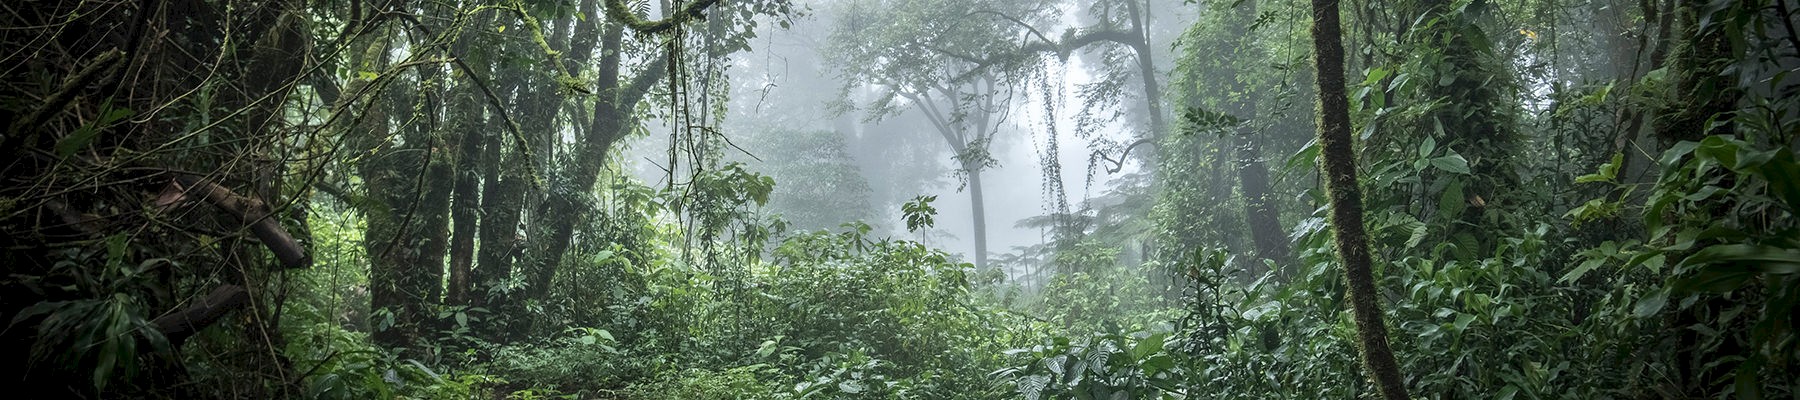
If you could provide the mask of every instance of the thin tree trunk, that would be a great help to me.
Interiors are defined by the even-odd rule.
[[[1361,193],[1357,177],[1356,156],[1353,147],[1344,69],[1344,58],[1337,0],[1312,0],[1313,26],[1311,32],[1314,46],[1319,119],[1318,134],[1322,149],[1322,168],[1331,205],[1330,221],[1334,231],[1336,252],[1344,265],[1348,286],[1348,296],[1357,327],[1359,348],[1365,369],[1373,378],[1382,397],[1389,400],[1406,400],[1410,397],[1389,344],[1371,265],[1372,261],[1364,228]]]
[[[978,270],[988,267],[987,238],[987,232],[983,188],[979,166],[969,169],[969,180],[968,184],[971,202],[971,207],[974,237],[975,264]]]
[[[1132,20],[1132,34],[1138,36],[1138,40],[1130,45],[1136,56],[1136,62],[1149,117],[1151,132],[1150,137],[1159,137],[1169,132],[1162,104],[1161,88],[1156,80],[1156,73],[1148,33],[1149,18],[1140,8],[1137,0],[1127,0],[1128,17]]]

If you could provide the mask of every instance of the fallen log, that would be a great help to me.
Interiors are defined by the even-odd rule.
[[[300,268],[310,265],[310,256],[300,244],[271,216],[268,207],[259,200],[238,194],[216,183],[203,181],[199,176],[182,176],[174,179],[155,201],[156,206],[167,208],[190,199],[190,195],[194,195],[230,214],[243,224],[247,224],[253,234],[276,256],[283,268]]]
[[[151,322],[167,340],[172,348],[178,348],[189,338],[203,329],[213,324],[230,312],[245,307],[249,302],[249,294],[243,287],[228,284],[217,287],[207,296],[199,302],[175,313],[157,318]]]

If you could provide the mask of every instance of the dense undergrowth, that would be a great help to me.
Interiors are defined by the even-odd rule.
[[[288,1],[47,2],[1,7],[8,54],[0,100],[6,158],[0,184],[0,351],[32,398],[580,399],[1376,399],[1358,330],[1384,325],[1407,390],[1420,398],[1565,399],[1775,399],[1800,397],[1800,113],[1799,42],[1789,1],[1410,1],[1344,3],[1351,54],[1347,102],[1354,147],[1333,163],[1354,170],[1373,265],[1379,318],[1356,322],[1334,230],[1312,118],[1305,40],[1313,15],[1303,2],[841,0],[792,65],[819,75],[791,86],[843,84],[839,93],[769,100],[778,80],[739,73],[761,27],[808,23],[792,1],[696,1],[651,14],[649,2],[581,0],[436,2]],[[950,253],[929,189],[969,194],[974,251],[986,251],[981,172],[995,182],[1005,134],[1037,154],[1044,211],[1017,224],[1040,232],[1039,244],[969,256]],[[1058,140],[1087,139],[1087,176],[1114,172],[1102,194],[1071,194]],[[1012,111],[1044,121],[1005,122]]]
[[[437,347],[396,353],[373,347],[342,318],[365,303],[350,301],[297,313],[289,323],[290,354],[304,368],[309,394],[320,398],[418,397],[717,399],[862,398],[973,399],[1026,398],[1356,398],[1373,390],[1358,374],[1353,327],[1345,311],[1328,232],[1315,223],[1302,223],[1295,262],[1256,277],[1242,274],[1243,259],[1222,250],[1196,251],[1167,266],[1103,264],[1058,277],[1029,296],[981,276],[971,265],[912,241],[870,237],[862,224],[839,230],[791,233],[748,262],[709,267],[683,263],[679,246],[663,242],[643,256],[625,256],[610,249],[580,257],[551,301],[599,305],[536,317],[580,321],[518,343],[488,343],[462,335],[484,323],[480,313],[446,312]],[[1697,368],[1732,370],[1727,393],[1753,391],[1774,399],[1794,393],[1792,331],[1783,312],[1793,306],[1792,272],[1780,263],[1740,270],[1739,260],[1783,260],[1794,251],[1793,237],[1749,234],[1738,220],[1664,221],[1659,235],[1583,248],[1553,235],[1580,226],[1538,224],[1502,237],[1486,254],[1419,242],[1417,224],[1402,222],[1372,226],[1378,247],[1388,249],[1382,272],[1398,355],[1413,377],[1414,390],[1460,397],[1527,398],[1661,398],[1659,382],[1678,379],[1682,351],[1672,341],[1697,340],[1703,346],[1735,345],[1754,350]],[[1711,139],[1667,153],[1663,166],[1671,177],[1650,188],[1649,207],[1685,208],[1722,200],[1755,212],[1777,212],[1789,201],[1764,174],[1797,168],[1789,153],[1758,151],[1747,142]],[[1739,299],[1717,323],[1693,325],[1691,333],[1667,331],[1668,320],[1723,299]],[[349,270],[306,272],[315,299],[342,296],[357,276]],[[1671,195],[1694,178],[1734,181],[1714,197]],[[1755,219],[1754,231],[1791,232],[1792,218]],[[1600,218],[1594,202],[1565,221]],[[678,226],[626,232],[667,238]],[[313,225],[337,228],[350,219]],[[1376,220],[1410,220],[1403,213]],[[1770,195],[1739,195],[1745,188]],[[1604,170],[1593,181],[1611,181]]]

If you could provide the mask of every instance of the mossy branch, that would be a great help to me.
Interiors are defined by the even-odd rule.
[[[629,10],[624,0],[604,0],[606,13],[609,18],[626,26],[639,33],[654,34],[668,31],[685,22],[704,18],[703,11],[719,2],[721,0],[695,0],[682,6],[671,15],[664,19],[653,21],[646,21]]]
[[[102,53],[91,61],[83,68],[67,78],[57,91],[47,98],[43,104],[10,126],[5,145],[0,148],[13,148],[13,139],[20,136],[21,132],[41,125],[52,116],[63,110],[80,93],[81,89],[92,83],[123,59],[121,50],[113,49]]]

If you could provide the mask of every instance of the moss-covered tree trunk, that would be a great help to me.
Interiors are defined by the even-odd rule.
[[[456,137],[456,163],[451,214],[453,220],[449,267],[445,303],[450,305],[465,306],[470,304],[470,293],[473,289],[471,282],[479,227],[480,209],[480,176],[479,171],[486,142],[479,90],[470,83],[471,76],[463,75],[460,79],[450,110]],[[465,43],[473,37],[464,37]],[[483,65],[477,61],[471,65]]]
[[[370,262],[371,310],[376,312],[374,337],[380,345],[392,347],[408,346],[426,336],[441,296],[444,261],[448,246],[448,208],[452,184],[453,151],[445,142],[439,119],[443,112],[441,100],[441,75],[434,68],[419,68],[416,85],[388,85],[389,92],[369,100],[382,102],[388,107],[370,107],[373,114],[363,118],[365,125],[352,132],[369,155],[357,165],[366,189],[369,208],[364,211],[367,224],[364,243]],[[365,60],[380,60],[390,49],[377,43]],[[426,48],[423,44],[413,44],[414,49]]]
[[[1409,399],[1403,378],[1389,344],[1372,269],[1372,260],[1364,227],[1361,192],[1357,177],[1356,156],[1353,146],[1344,71],[1344,58],[1337,0],[1312,0],[1313,25],[1312,30],[1318,100],[1318,135],[1322,150],[1322,169],[1331,206],[1330,219],[1335,238],[1335,249],[1345,268],[1351,309],[1357,328],[1358,346],[1365,369],[1373,379],[1383,398],[1390,400]]]
[[[557,187],[547,193],[544,202],[534,209],[530,223],[531,241],[526,252],[526,265],[522,268],[527,292],[510,300],[509,309],[518,310],[525,304],[544,301],[549,297],[552,279],[571,245],[577,226],[586,219],[592,207],[581,200],[594,186],[613,146],[628,135],[637,121],[636,107],[656,84],[667,76],[667,56],[658,57],[636,75],[625,80],[622,60],[624,26],[611,23],[599,36],[600,59],[593,90],[596,94],[589,119],[582,128],[574,150],[574,162],[557,174]],[[593,22],[598,18],[590,18],[574,29],[576,38],[591,37],[582,33],[594,31]],[[592,53],[593,43],[577,41],[574,46],[578,53]],[[526,322],[521,333],[530,331],[530,322]]]
[[[1267,164],[1263,161],[1258,127],[1271,125],[1257,121],[1259,98],[1267,88],[1251,88],[1245,83],[1249,80],[1239,75],[1255,73],[1240,67],[1262,60],[1260,51],[1256,47],[1254,35],[1239,35],[1229,41],[1224,53],[1233,59],[1223,62],[1231,68],[1232,90],[1228,91],[1226,102],[1235,104],[1230,113],[1248,121],[1239,125],[1231,140],[1237,176],[1245,203],[1242,211],[1258,258],[1274,260],[1279,265],[1287,264],[1290,252],[1285,233],[1279,220],[1279,204],[1271,191]],[[1245,1],[1238,5],[1228,24],[1232,26],[1248,26],[1254,22],[1257,14],[1255,1]]]

